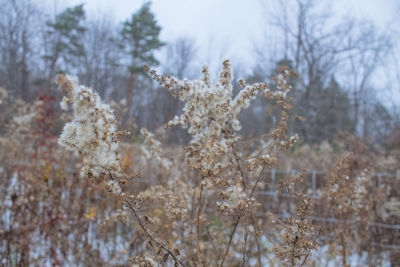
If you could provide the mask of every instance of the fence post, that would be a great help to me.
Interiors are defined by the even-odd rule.
[[[291,170],[291,177],[294,177],[296,174],[296,170]],[[291,189],[293,192],[296,191],[295,187],[294,183]]]
[[[275,169],[272,169],[271,172],[271,181],[270,190],[268,191],[273,192],[275,191]]]
[[[316,172],[314,169],[312,172],[312,198],[315,199],[316,199]]]
[[[382,173],[378,173],[378,188],[382,187],[381,186],[381,184],[382,180],[381,182],[382,178]]]

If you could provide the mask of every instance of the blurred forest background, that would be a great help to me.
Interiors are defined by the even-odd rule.
[[[61,11],[50,14],[40,4],[27,0],[2,0],[0,7],[0,85],[10,92],[7,101],[8,107],[18,98],[32,103],[40,93],[59,97],[59,92],[54,82],[56,73],[66,73],[78,76],[81,83],[94,88],[107,102],[116,104],[124,115],[121,120],[122,128],[132,130],[135,134],[142,127],[154,130],[172,118],[181,107],[176,99],[149,79],[142,70],[142,65],[158,66],[164,72],[180,78],[194,79],[201,68],[197,41],[185,36],[169,42],[162,41],[159,36],[162,29],[152,11],[150,2],[146,3],[128,19],[115,24],[104,15],[88,18],[84,4],[69,7]],[[347,15],[345,18],[332,15],[326,1],[285,1],[275,0],[272,13],[269,1],[262,1],[265,15],[269,24],[265,31],[275,30],[282,38],[254,44],[253,54],[258,64],[245,71],[240,66],[242,62],[233,61],[233,68],[236,72],[236,79],[243,77],[249,81],[269,81],[279,65],[287,65],[299,72],[303,81],[293,84],[295,88],[294,103],[297,120],[293,122],[291,132],[298,132],[302,142],[314,144],[335,138],[340,131],[366,138],[389,149],[400,143],[400,71],[398,63],[399,51],[398,41],[400,32],[376,27],[371,21],[357,19]],[[268,116],[268,112],[274,112],[264,102],[258,101],[242,116],[243,134],[249,137],[264,134],[276,123],[275,119]],[[222,47],[211,47],[209,52],[210,64],[221,61]],[[174,136],[170,135],[170,142],[185,141],[184,131],[174,131]],[[7,105],[3,105],[3,112],[7,109]]]
[[[181,79],[196,79],[200,77],[202,64],[208,64],[214,82],[228,51],[229,40],[222,44],[210,41],[209,48],[192,37],[184,36],[166,41],[162,39],[163,25],[157,21],[151,2],[145,2],[127,19],[114,22],[106,13],[99,12],[93,16],[85,4],[67,6],[51,11],[45,2],[30,0],[0,0],[0,203],[0,263],[6,266],[62,266],[68,263],[73,266],[125,266],[129,258],[146,253],[145,241],[121,201],[108,194],[102,186],[80,177],[81,160],[59,146],[57,140],[63,126],[72,117],[60,111],[59,102],[63,95],[54,81],[58,73],[76,75],[82,85],[91,86],[116,113],[119,129],[132,131],[121,143],[122,167],[133,178],[139,169],[143,175],[126,191],[134,193],[144,192],[150,197],[154,196],[153,185],[156,192],[166,192],[165,199],[173,201],[169,191],[160,190],[160,185],[169,188],[174,174],[157,163],[157,158],[143,158],[144,137],[140,133],[141,128],[148,128],[163,143],[167,157],[177,163],[178,178],[197,182],[199,177],[187,166],[181,144],[187,144],[190,138],[184,129],[163,129],[164,124],[181,112],[183,104],[152,80],[143,70],[144,64]],[[289,136],[299,133],[299,142],[279,156],[279,169],[265,171],[265,178],[256,193],[264,211],[280,215],[295,214],[296,208],[291,199],[277,191],[278,185],[303,168],[308,170],[302,190],[315,200],[314,224],[324,223],[325,227],[321,234],[321,248],[312,260],[314,266],[322,266],[339,257],[344,257],[342,266],[346,266],[346,253],[353,259],[356,252],[371,266],[400,266],[400,169],[400,31],[395,27],[400,24],[400,3],[395,11],[392,25],[383,28],[366,19],[357,18],[347,13],[335,14],[329,5],[337,2],[309,0],[260,0],[260,13],[266,22],[259,27],[266,33],[253,42],[252,50],[245,52],[255,63],[249,68],[239,53],[231,60],[235,80],[245,78],[248,84],[269,81],[283,64],[299,72],[301,80],[292,80],[293,114],[288,122]],[[349,175],[343,185],[347,198],[340,195],[341,202],[352,198],[354,192],[360,188],[354,179],[369,171],[363,202],[368,209],[368,214],[351,210],[333,213],[329,226],[326,212],[330,194],[326,176],[341,151],[350,151],[355,159],[348,162]],[[242,135],[239,151],[249,153],[262,145],[265,135],[279,123],[281,113],[264,99],[258,98],[241,115]],[[261,247],[249,242],[248,258],[259,256],[258,263],[276,262],[271,247],[280,240],[274,225],[264,223],[270,220],[263,215],[258,222],[263,231]],[[220,244],[206,252],[218,253],[225,248],[226,238],[222,233],[231,226],[228,221],[218,219],[212,226],[218,229]],[[162,227],[168,218],[147,210],[149,217],[160,218]],[[177,189],[195,194],[194,185]],[[239,241],[234,247],[236,255],[241,255],[242,246]],[[173,232],[160,227],[158,232],[166,236]],[[239,259],[232,259],[229,266],[238,266]],[[234,95],[241,89],[235,84]],[[164,198],[156,205],[168,203]],[[183,250],[188,246],[181,242]],[[366,266],[360,260],[358,266]],[[331,254],[326,259],[322,254]]]

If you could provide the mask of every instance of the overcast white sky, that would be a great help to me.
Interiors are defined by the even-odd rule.
[[[262,35],[265,30],[266,15],[260,1],[261,0],[152,0],[152,10],[162,28],[161,38],[165,41],[170,41],[178,37],[184,36],[194,38],[198,46],[202,48],[201,52],[203,61],[207,61],[207,53],[214,56],[219,53],[221,57],[232,58],[250,65],[254,63],[251,59],[253,51],[253,45]],[[396,0],[335,0],[333,6],[341,16],[347,13],[360,17],[369,18],[382,27],[386,27],[395,16]],[[86,10],[89,16],[104,12],[118,22],[124,21],[140,8],[145,1],[140,0],[47,0],[51,9],[61,11],[66,7],[86,2]],[[212,48],[220,51],[209,51]],[[200,62],[207,64],[212,62]]]

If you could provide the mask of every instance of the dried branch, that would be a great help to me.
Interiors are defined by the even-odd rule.
[[[139,224],[141,228],[148,238],[152,241],[158,246],[160,247],[173,258],[175,262],[180,264],[182,266],[187,266],[181,262],[171,251],[160,242],[155,239],[149,232],[145,227],[141,219],[137,213],[137,212],[128,199],[124,198],[125,202],[128,206],[132,212],[135,218]]]
[[[203,190],[203,185],[201,182],[200,192],[198,202],[198,208],[196,224],[196,240],[197,248],[198,260],[201,266],[202,261],[201,258],[200,241],[200,224],[201,206],[201,202]]]

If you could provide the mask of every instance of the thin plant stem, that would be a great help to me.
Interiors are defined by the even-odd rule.
[[[262,267],[261,266],[261,250],[260,246],[261,247],[258,235],[256,234],[252,235],[254,236],[256,242],[257,250],[257,260],[258,266]],[[255,228],[256,224],[256,221],[252,213],[251,215],[251,219],[252,223],[254,226]]]
[[[230,235],[230,237],[224,254],[223,258],[221,262],[220,267],[222,267],[229,251],[230,247],[233,237],[238,225],[241,218],[241,216],[239,215],[236,220],[234,226],[234,227]]]
[[[132,212],[135,218],[139,224],[141,228],[147,237],[152,241],[158,246],[160,247],[173,258],[175,262],[180,264],[182,266],[187,266],[181,262],[171,251],[160,242],[155,239],[149,232],[145,227],[142,221],[137,212],[128,199],[124,198],[125,201]]]
[[[327,212],[324,218],[324,222],[323,226],[319,227],[319,228],[315,237],[312,244],[315,245],[318,239],[322,229],[325,227],[328,222],[328,220],[327,220],[333,206],[335,202],[336,201],[332,200],[329,207]],[[304,266],[310,254],[307,254],[304,259],[300,267]]]
[[[246,190],[246,183],[244,174],[242,168],[241,169],[240,159],[239,155],[237,153],[233,143],[232,142],[231,146],[234,157],[235,158],[237,167],[239,172],[241,176],[242,184],[244,189]]]
[[[347,259],[346,261],[346,246],[343,234],[342,232],[340,235],[340,237],[342,248],[342,264],[343,266],[347,266],[346,263]]]
[[[234,227],[230,235],[230,237],[226,248],[225,251],[220,267],[222,267],[228,253],[231,245],[232,239],[239,223],[241,216],[239,215],[236,220],[234,226]],[[263,173],[265,166],[265,164],[264,164],[254,186],[253,187],[249,197],[250,199],[254,193],[259,181],[260,181],[262,173]]]
[[[200,241],[200,223],[201,207],[201,203],[203,188],[203,183],[201,183],[200,190],[199,198],[198,203],[198,207],[196,225],[196,237],[197,251],[199,264],[201,265],[202,261],[201,258]]]
[[[246,262],[246,251],[247,247],[248,231],[247,226],[245,227],[244,242],[245,242],[244,245],[242,257],[242,265],[240,266],[244,267]]]

